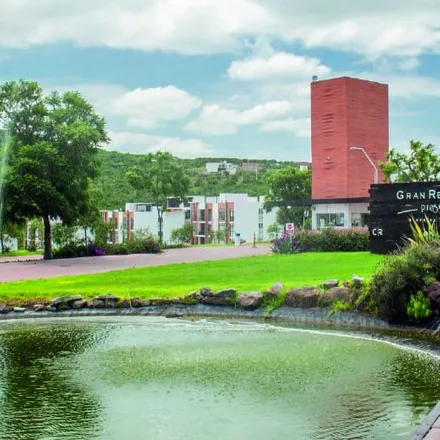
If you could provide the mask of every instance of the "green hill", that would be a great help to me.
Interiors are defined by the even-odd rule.
[[[223,192],[247,193],[251,196],[264,195],[266,188],[265,182],[268,171],[295,164],[292,162],[279,162],[268,160],[253,160],[230,158],[197,158],[195,159],[179,159],[187,170],[191,178],[191,185],[189,194],[196,195],[217,195]],[[104,197],[100,209],[118,209],[123,208],[126,202],[132,202],[137,200],[136,192],[130,185],[126,177],[127,170],[138,164],[142,156],[133,154],[106,151],[102,149],[100,153],[101,165],[101,172],[96,184],[102,191]],[[208,174],[205,168],[206,162],[221,162],[221,160],[241,167],[246,162],[258,163],[260,167],[259,173],[251,172],[245,172],[240,169],[233,175],[216,173]]]

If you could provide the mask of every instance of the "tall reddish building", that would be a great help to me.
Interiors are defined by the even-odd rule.
[[[367,202],[369,187],[374,181],[374,168],[362,150],[351,149],[351,147],[361,147],[377,167],[379,161],[384,161],[389,144],[388,93],[388,85],[354,78],[344,77],[334,79],[312,82],[311,90],[312,197],[316,214],[328,214],[314,219],[315,227],[332,226],[359,226],[363,221],[359,221],[360,215],[365,215],[367,211]],[[383,176],[379,169],[379,182]],[[328,206],[318,206],[323,204]]]

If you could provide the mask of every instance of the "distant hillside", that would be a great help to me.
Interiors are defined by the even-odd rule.
[[[193,195],[217,195],[223,192],[247,193],[252,196],[263,195],[266,189],[265,180],[268,171],[291,165],[295,162],[279,162],[267,160],[251,160],[231,158],[198,158],[194,159],[180,159],[183,165],[187,169],[191,179],[191,185],[189,193]],[[101,209],[118,209],[123,208],[126,202],[136,201],[136,194],[126,179],[126,172],[132,167],[138,164],[142,156],[127,153],[111,152],[103,150],[100,154],[101,164],[101,172],[96,184],[102,191],[104,196]],[[218,173],[208,174],[205,168],[206,162],[221,162],[223,161],[236,165],[240,167],[246,162],[258,163],[261,168],[258,172],[245,172],[239,169],[235,175],[226,175]]]

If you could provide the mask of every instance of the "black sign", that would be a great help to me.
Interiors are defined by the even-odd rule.
[[[440,182],[421,182],[417,183],[389,184],[373,184],[370,189],[370,202],[369,207],[370,213],[369,222],[370,248],[371,252],[384,254],[392,252],[403,245],[405,237],[411,237],[410,221],[412,217],[421,223],[426,217],[437,222],[440,217]]]

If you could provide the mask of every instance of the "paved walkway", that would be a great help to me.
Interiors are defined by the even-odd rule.
[[[99,273],[123,269],[166,265],[180,263],[188,263],[212,260],[219,260],[270,254],[270,245],[258,245],[255,249],[251,246],[229,247],[195,247],[180,249],[170,249],[159,255],[149,254],[143,254],[97,257],[92,257],[45,261],[40,258],[35,258],[29,261],[4,262],[0,267],[0,282],[5,282],[43,278],[50,278],[69,275],[73,275]]]

